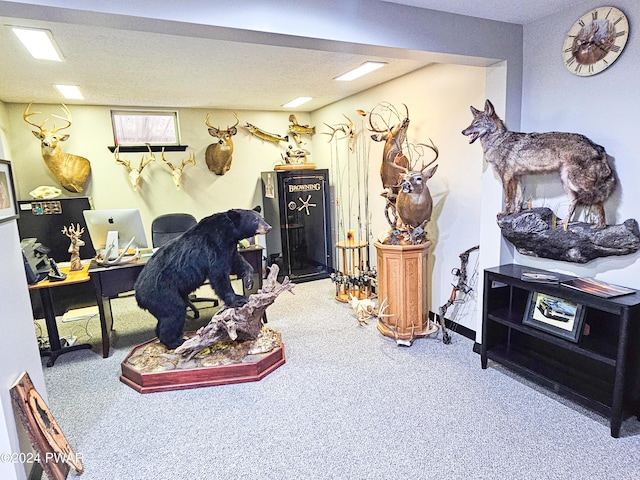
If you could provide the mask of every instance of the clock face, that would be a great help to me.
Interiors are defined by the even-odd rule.
[[[623,12],[614,7],[607,6],[596,8],[580,17],[568,32],[564,40],[562,53],[564,65],[571,73],[581,76],[589,76],[600,72],[607,68],[618,58],[626,44],[629,33],[629,26],[627,18]]]

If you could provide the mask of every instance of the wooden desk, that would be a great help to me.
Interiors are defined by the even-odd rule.
[[[67,274],[66,279],[59,281],[51,281],[47,279],[28,287],[31,290],[38,290],[40,295],[50,346],[48,350],[42,350],[40,355],[49,357],[47,364],[48,367],[53,366],[58,356],[68,352],[83,349],[91,349],[91,344],[81,344],[69,346],[62,346],[58,330],[52,295],[52,290],[56,287],[65,286],[90,281],[88,273],[89,263],[78,271],[69,271],[69,268],[60,268],[61,272]]]
[[[137,278],[147,262],[149,257],[144,257],[137,261],[123,265],[109,266],[101,266],[92,261],[88,272],[94,283],[101,324],[102,348],[104,358],[109,357],[110,343],[110,334],[113,329],[113,318],[110,300],[125,292],[132,291]],[[245,294],[252,293],[262,287],[262,246],[253,246],[238,250],[254,269],[254,288]]]

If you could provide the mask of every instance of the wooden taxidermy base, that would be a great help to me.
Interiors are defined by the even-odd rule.
[[[387,245],[376,242],[378,273],[378,297],[381,302],[386,299],[389,308],[383,313],[392,315],[388,317],[381,317],[378,322],[377,327],[382,334],[395,339],[398,345],[410,346],[415,339],[432,334],[437,331],[438,327],[430,322],[428,314],[428,306],[427,295],[428,291],[427,260],[429,248],[432,243],[428,242],[416,245]]]
[[[278,171],[279,170],[309,170],[316,169],[316,163],[303,163],[301,164],[278,164],[274,166],[274,170]]]
[[[190,360],[184,360],[183,356],[170,351],[156,339],[139,345],[133,349],[121,364],[122,373],[119,380],[141,393],[147,393],[258,381],[285,363],[284,347],[279,332],[264,327],[261,336],[256,340],[244,342],[221,342],[206,349]],[[196,333],[192,332],[185,335],[191,338]]]

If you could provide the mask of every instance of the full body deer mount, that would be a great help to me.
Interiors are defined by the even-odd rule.
[[[234,115],[237,121],[233,126],[229,127],[225,130],[213,126],[210,122],[210,115],[207,114],[205,122],[208,127],[208,131],[210,135],[219,139],[217,143],[212,144],[207,147],[205,154],[206,163],[209,170],[218,175],[224,175],[231,168],[233,149],[234,147],[232,138],[237,132],[237,126],[239,122],[238,116],[234,112]]]
[[[155,157],[151,148],[147,143],[147,147],[149,151],[149,157],[145,159],[145,156],[143,155],[137,168],[132,168],[129,160],[124,160],[120,159],[119,154],[119,146],[115,147],[114,153],[115,161],[125,167],[127,171],[129,180],[135,192],[138,189],[142,182],[142,178],[141,174],[143,169],[151,162],[155,160]]]
[[[75,227],[72,223],[69,228],[65,226],[61,232],[68,237],[71,241],[68,251],[71,255],[70,264],[70,271],[77,271],[82,270],[82,266],[79,251],[80,247],[84,246],[85,242],[79,237],[84,233],[84,229],[78,223]]]
[[[65,153],[60,146],[60,142],[65,141],[69,138],[68,134],[60,135],[58,132],[71,126],[72,116],[66,105],[60,104],[66,116],[50,115],[66,122],[65,126],[55,128],[55,122],[52,129],[43,128],[49,117],[38,125],[29,119],[34,115],[42,114],[39,112],[30,112],[31,102],[26,108],[23,114],[23,119],[29,124],[39,129],[33,132],[34,136],[41,141],[41,151],[44,162],[63,188],[71,192],[80,193],[84,191],[84,184],[91,170],[91,166],[89,160],[81,156]]]
[[[173,164],[165,159],[164,153],[164,149],[163,147],[162,152],[161,160],[170,168],[170,172],[175,185],[178,191],[181,187],[183,175],[183,171],[186,166],[191,164],[195,165],[195,159],[194,154],[192,150],[190,150],[190,154],[188,160],[183,160],[179,167],[174,166]]]

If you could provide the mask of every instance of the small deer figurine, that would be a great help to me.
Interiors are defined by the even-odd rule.
[[[119,158],[119,146],[117,146],[114,152],[116,162],[124,165],[127,170],[129,180],[135,192],[141,184],[142,180],[141,173],[142,171],[150,162],[155,160],[155,157],[151,148],[149,144],[146,145],[149,151],[150,156],[146,160],[143,154],[139,164],[138,168],[132,168],[129,160],[125,161]]]
[[[80,247],[84,246],[85,242],[79,237],[84,233],[84,229],[78,223],[75,227],[72,223],[69,228],[65,226],[61,232],[68,237],[71,241],[68,251],[71,255],[70,264],[70,271],[77,271],[82,270],[82,266],[79,251]]]
[[[165,159],[164,153],[164,149],[163,147],[162,152],[161,160],[170,168],[171,172],[170,172],[175,185],[178,190],[181,188],[183,173],[184,168],[188,165],[191,164],[195,165],[196,162],[194,154],[192,150],[190,150],[190,154],[188,160],[183,160],[179,167],[174,166],[173,164]]]

